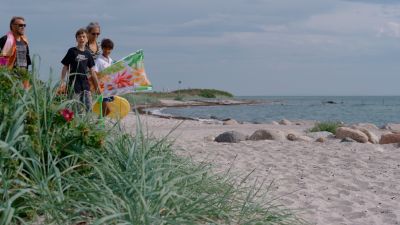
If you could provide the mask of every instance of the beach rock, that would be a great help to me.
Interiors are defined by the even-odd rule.
[[[227,119],[229,120],[224,120],[223,123],[223,125],[235,125],[239,124],[236,120],[232,119]]]
[[[284,140],[285,138],[285,136],[283,132],[282,131],[274,130],[267,130],[261,129],[256,131],[247,139],[250,140],[256,140],[254,141],[261,140]]]
[[[291,141],[300,141],[309,142],[313,140],[312,138],[302,135],[301,135],[294,133],[290,133],[287,135],[287,139]]]
[[[215,137],[211,135],[204,137],[204,141],[211,142],[215,140]]]
[[[365,128],[359,128],[360,131],[367,135],[368,139],[369,142],[375,144],[379,143],[379,139],[378,136],[371,132]]]
[[[307,136],[301,135],[302,136],[297,136],[297,141],[312,142],[313,140],[314,139]]]
[[[336,138],[341,139],[348,137],[356,141],[361,143],[365,143],[368,142],[368,136],[362,132],[363,131],[353,129],[348,127],[340,127],[336,129]]]
[[[320,137],[316,139],[316,143],[317,142],[323,143],[326,142],[326,138],[322,137]]]
[[[292,123],[290,121],[286,119],[281,119],[283,120],[279,121],[279,124],[284,125],[291,125]]]
[[[349,137],[346,137],[342,139],[341,142],[355,142],[355,140],[353,140],[353,139]]]
[[[314,139],[323,138],[327,139],[328,138],[332,138],[334,137],[333,133],[326,131],[320,131],[318,132],[311,132],[307,133],[307,136],[310,137]]]
[[[338,104],[334,101],[330,100],[328,101],[323,101],[322,104]]]
[[[272,121],[271,124],[274,125],[279,125],[279,123],[275,121]]]
[[[243,134],[236,131],[227,131],[229,132],[225,132],[217,136],[215,139],[216,142],[224,142],[233,143],[237,143],[241,141],[246,140],[246,136]]]
[[[298,137],[294,134],[291,133],[287,135],[287,139],[291,141],[294,141],[298,140]]]
[[[391,133],[387,134],[383,134],[380,139],[379,144],[387,144],[396,143],[400,143],[400,133]]]

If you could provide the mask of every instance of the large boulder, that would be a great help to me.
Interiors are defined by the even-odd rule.
[[[362,131],[363,133],[367,135],[369,143],[377,144],[379,141],[379,137],[372,132],[370,131],[372,130],[376,130],[380,129],[373,124],[367,123],[357,123],[359,124],[352,125],[350,128]]]
[[[368,139],[369,142],[375,144],[379,143],[379,139],[378,136],[373,133],[365,128],[359,128],[360,131],[367,135]]]
[[[387,134],[383,134],[380,139],[379,144],[385,144],[396,143],[400,143],[400,133],[391,133]]]
[[[340,127],[336,129],[336,138],[341,139],[343,139],[347,137],[352,139],[356,141],[361,143],[365,143],[368,142],[368,136],[361,131],[347,127]]]
[[[247,139],[252,140],[283,140],[286,138],[283,132],[278,130],[269,130],[261,129],[256,131]]]
[[[236,131],[227,131],[229,132],[225,132],[217,136],[215,139],[216,142],[224,142],[233,143],[237,143],[241,141],[246,140],[246,136],[243,134]]]

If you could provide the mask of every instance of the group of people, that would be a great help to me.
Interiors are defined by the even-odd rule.
[[[99,46],[98,39],[100,32],[100,25],[96,22],[92,22],[85,28],[81,28],[76,31],[75,36],[77,45],[69,49],[61,62],[63,66],[61,73],[61,86],[66,86],[68,91],[73,93],[73,97],[79,99],[85,106],[86,111],[90,111],[92,106],[92,98],[90,88],[89,79],[93,80],[94,89],[97,94],[100,94],[100,86],[97,76],[99,72],[111,65],[114,61],[109,57],[114,47],[113,41],[109,39],[103,39]],[[31,64],[31,60],[29,52],[29,45],[25,33],[26,23],[23,17],[15,16],[10,21],[10,30],[7,34],[0,38],[0,66],[5,66],[10,69],[17,68],[28,69]],[[103,99],[103,114],[107,115],[108,111],[105,103],[113,98]]]

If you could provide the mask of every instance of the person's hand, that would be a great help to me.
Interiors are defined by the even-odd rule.
[[[66,86],[65,81],[62,80],[60,83],[60,84],[57,90],[57,94],[59,95],[66,94]]]
[[[100,95],[101,93],[100,87],[98,85],[96,89],[96,94]]]

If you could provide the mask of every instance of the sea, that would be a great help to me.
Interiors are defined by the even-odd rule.
[[[201,119],[215,119],[222,120],[230,118],[241,122],[258,123],[267,123],[284,119],[295,121],[300,120],[329,121],[340,121],[346,123],[372,123],[378,126],[382,126],[389,123],[400,123],[400,96],[249,96],[235,97],[235,99],[252,100],[258,100],[263,103],[250,105],[205,106],[165,108],[160,111],[163,114]]]

